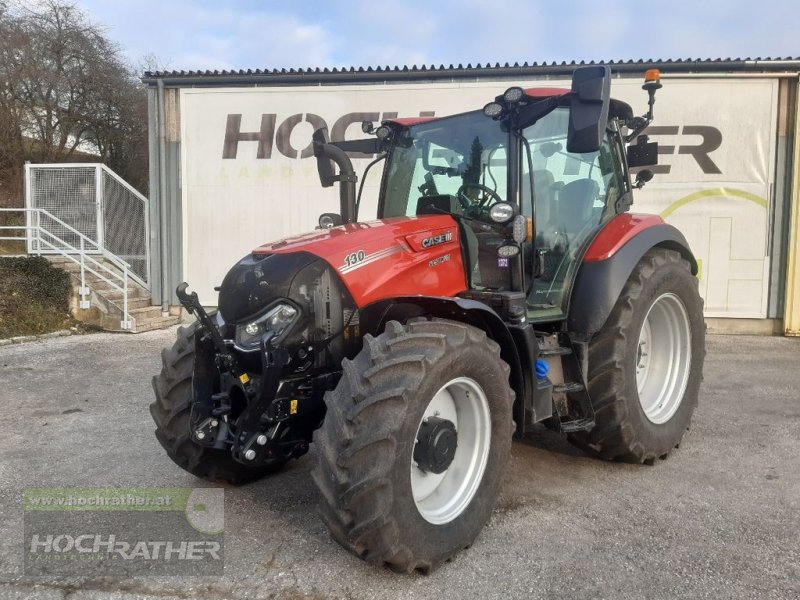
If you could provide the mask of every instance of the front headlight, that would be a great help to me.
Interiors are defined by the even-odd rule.
[[[263,315],[251,322],[237,325],[235,336],[236,345],[240,350],[249,351],[258,349],[262,336],[268,331],[274,331],[276,343],[298,317],[298,310],[293,306],[285,302],[281,302],[274,306]]]

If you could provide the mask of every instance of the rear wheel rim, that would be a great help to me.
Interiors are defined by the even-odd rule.
[[[426,521],[438,525],[452,521],[464,512],[480,487],[488,460],[491,438],[491,415],[486,395],[480,385],[471,378],[461,377],[447,382],[433,397],[426,408],[415,435],[416,440],[423,421],[431,417],[437,417],[448,420],[454,424],[457,432],[457,447],[452,461],[446,470],[439,474],[423,471],[411,458],[411,488],[417,510]]]
[[[665,293],[657,298],[650,307],[643,323],[639,338],[635,361],[636,382],[640,405],[647,419],[655,424],[663,424],[670,420],[681,404],[688,382],[691,363],[691,331],[687,310],[678,296],[672,293]]]

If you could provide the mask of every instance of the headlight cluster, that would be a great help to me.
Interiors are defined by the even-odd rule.
[[[284,302],[280,302],[254,321],[237,325],[235,336],[236,345],[239,349],[247,351],[258,349],[262,336],[268,331],[275,332],[275,342],[279,341],[282,335],[286,333],[298,316],[298,310],[290,304]]]

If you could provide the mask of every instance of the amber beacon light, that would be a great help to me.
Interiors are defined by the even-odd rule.
[[[650,88],[654,89],[658,89],[662,87],[660,81],[660,73],[659,69],[650,69],[645,72],[645,80],[643,88],[646,89]]]

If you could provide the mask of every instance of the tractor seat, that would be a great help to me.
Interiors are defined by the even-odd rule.
[[[543,259],[541,281],[551,283],[551,289],[562,281],[581,242],[582,233],[590,230],[588,226],[593,219],[593,207],[599,191],[599,184],[591,179],[580,179],[563,185],[558,193],[558,198],[550,204],[551,210],[548,218],[543,220],[536,215],[543,227],[537,238],[538,246],[546,250]],[[537,210],[539,205],[537,200]]]
[[[568,241],[572,241],[577,234],[583,230],[592,218],[594,203],[599,193],[599,185],[595,180],[586,178],[573,181],[564,185],[558,195],[558,200],[556,204],[554,218],[550,221],[562,232],[567,236]]]

